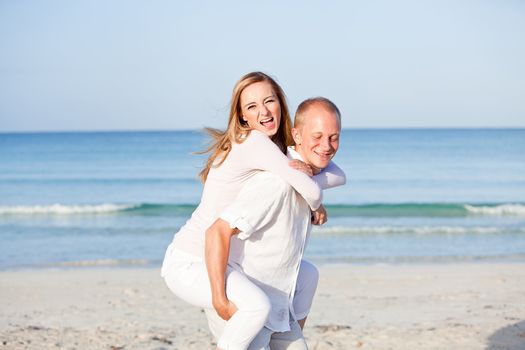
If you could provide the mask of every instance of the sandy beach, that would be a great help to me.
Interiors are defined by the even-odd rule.
[[[525,263],[496,263],[476,264],[457,264],[411,265],[320,265],[321,279],[316,299],[305,332],[310,349],[505,349],[510,350],[525,349]],[[1,302],[0,331],[0,349],[213,349],[215,344],[208,331],[203,311],[189,306],[175,298],[165,286],[157,269],[137,268],[83,268],[79,269],[49,269],[0,272],[0,298]]]

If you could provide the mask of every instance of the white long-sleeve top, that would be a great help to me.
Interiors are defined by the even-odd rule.
[[[324,171],[312,178],[288,165],[289,160],[271,140],[268,136],[258,130],[252,130],[242,143],[234,143],[230,152],[225,160],[220,166],[211,168],[204,186],[200,203],[190,218],[176,234],[168,249],[163,263],[162,274],[169,265],[171,256],[170,252],[172,247],[198,257],[204,258],[205,232],[229,204],[231,204],[247,180],[260,171],[268,171],[282,179],[293,187],[305,200],[312,209],[317,209],[321,203],[322,197],[321,189],[330,188],[344,184],[346,180],[344,172],[332,162]]]
[[[232,204],[227,207],[219,216],[233,227],[240,229],[240,233],[232,238],[229,260],[229,266],[243,273],[267,295],[272,305],[271,311],[264,326],[276,332],[284,332],[290,330],[289,315],[295,318],[295,311],[293,307],[293,297],[300,265],[311,229],[311,219],[309,207],[305,200],[287,183],[275,175],[268,172],[260,172],[253,177],[245,184]],[[303,159],[293,148],[289,147],[287,156],[291,159]]]
[[[290,330],[289,315],[296,316],[293,307],[293,296],[300,264],[311,226],[311,219],[309,206],[303,198],[287,183],[277,176],[268,172],[260,172],[248,181],[232,204],[219,216],[233,227],[240,230],[239,234],[232,238],[229,259],[229,266],[243,274],[261,289],[268,297],[272,306],[265,327],[277,332],[284,332]]]

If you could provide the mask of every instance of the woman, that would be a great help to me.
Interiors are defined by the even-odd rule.
[[[242,77],[235,85],[232,96],[228,126],[226,131],[208,130],[214,139],[212,146],[207,150],[211,153],[205,166],[200,175],[204,185],[201,202],[188,221],[175,236],[167,250],[162,269],[162,274],[168,286],[177,296],[191,304],[213,310],[210,286],[204,259],[205,232],[218,216],[234,199],[245,182],[259,170],[269,171],[283,178],[300,193],[317,216],[317,221],[323,224],[325,212],[321,205],[321,191],[319,185],[324,188],[332,187],[344,183],[344,173],[333,164],[321,175],[312,178],[288,165],[289,161],[285,155],[286,147],[292,143],[291,134],[291,122],[284,94],[281,88],[271,77],[259,72],[253,72]],[[228,322],[218,344],[222,348],[234,348],[245,349],[263,326],[270,308],[266,295],[242,274],[236,271],[228,271],[227,283],[232,294],[227,297],[232,303],[232,313],[236,314]],[[316,269],[305,263],[305,272],[301,271],[297,285],[313,285],[299,297],[298,304],[305,305],[309,309],[317,281]]]

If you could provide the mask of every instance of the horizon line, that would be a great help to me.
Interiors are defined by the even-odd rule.
[[[139,133],[182,132],[197,132],[204,131],[204,127],[199,128],[167,129],[96,129],[76,130],[72,129],[66,130],[10,130],[0,131],[0,134],[37,134],[84,133]],[[394,127],[345,127],[340,130],[516,130],[525,129],[525,126],[478,126],[474,127],[470,126],[428,126],[424,127],[420,126],[398,126]]]

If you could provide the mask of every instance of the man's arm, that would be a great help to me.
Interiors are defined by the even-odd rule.
[[[205,260],[211,287],[212,297],[212,303],[219,316],[228,321],[236,311],[236,306],[226,297],[226,288],[225,277],[229,254],[231,237],[239,233],[238,228],[231,228],[228,222],[218,218],[206,231],[205,244]]]

